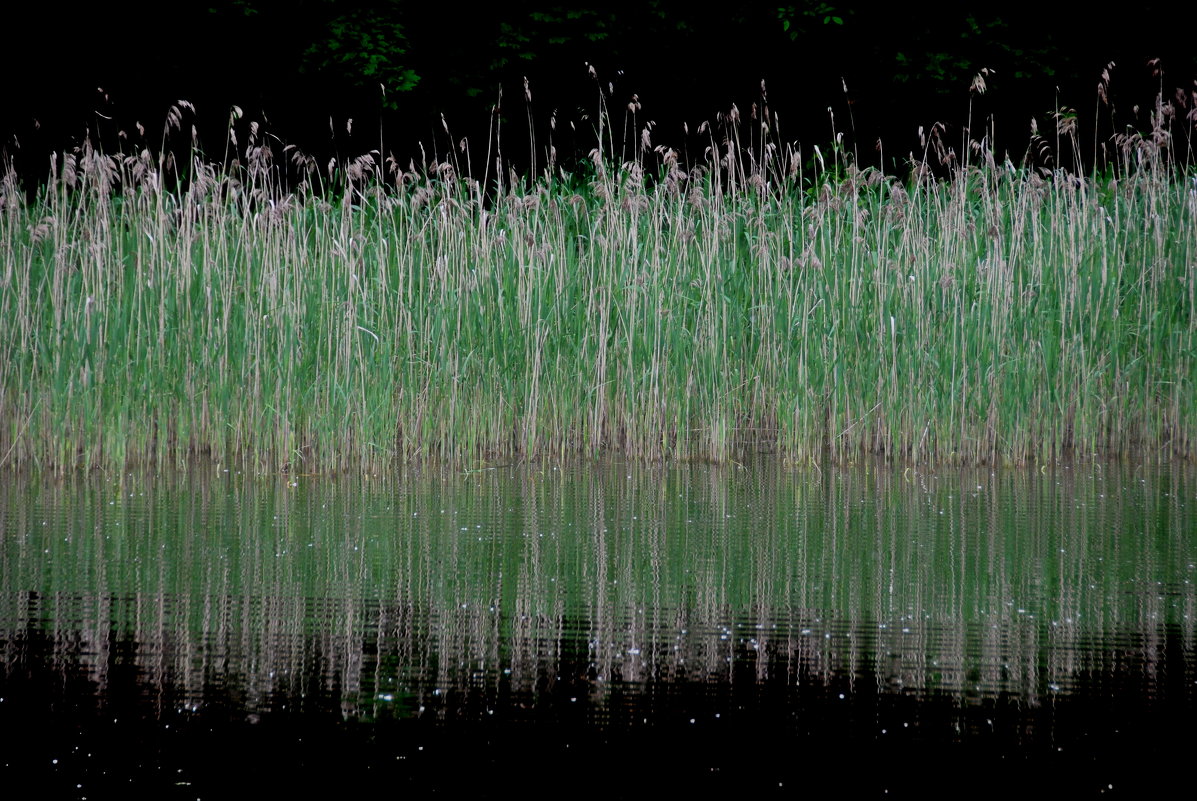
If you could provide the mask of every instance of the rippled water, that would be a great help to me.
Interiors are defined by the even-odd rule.
[[[650,792],[985,796],[1046,789],[1074,795],[1141,794],[1187,772],[1197,726],[1197,479],[1184,469],[1128,466],[1025,471],[797,470],[763,462],[746,467],[589,465],[566,469],[506,468],[354,480],[311,477],[6,478],[0,484],[0,777],[35,781],[45,797],[226,797],[231,793],[422,791],[620,797]]]

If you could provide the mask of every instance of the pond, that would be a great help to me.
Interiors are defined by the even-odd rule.
[[[232,795],[339,792],[614,797],[684,793],[1006,796],[1014,792],[1139,796],[1184,775],[1197,743],[1197,476],[1186,466],[1094,465],[1006,471],[795,467],[766,460],[738,466],[594,464],[412,472],[385,477],[247,476],[225,472],[74,477],[8,476],[0,481],[0,727],[4,780],[36,785],[45,797],[213,798]]]

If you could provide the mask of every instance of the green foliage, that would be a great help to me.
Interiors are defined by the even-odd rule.
[[[421,81],[411,56],[411,44],[408,34],[406,4],[401,0],[354,0],[350,2],[322,0],[216,0],[207,12],[220,20],[220,27],[234,47],[251,47],[275,70],[285,73],[291,71],[318,78],[327,86],[340,90],[347,88],[362,90],[369,96],[382,96],[384,108],[396,109],[398,95],[411,92]]]
[[[792,41],[796,41],[817,31],[817,26],[844,26],[845,18],[855,14],[852,9],[843,10],[821,0],[817,2],[808,2],[800,6],[790,5],[777,8],[777,19],[781,21],[782,27]]]
[[[532,62],[543,56],[550,50],[582,42],[594,44],[609,40],[611,27],[617,23],[612,13],[596,9],[587,9],[572,7],[553,6],[546,10],[532,11],[524,19],[502,20],[499,24],[499,34],[496,40],[499,54],[491,66],[497,69],[503,68],[513,61]]]
[[[999,67],[1006,78],[1019,81],[1035,77],[1050,78],[1056,73],[1052,62],[1060,56],[1058,45],[1048,41],[1040,41],[1033,32],[1020,35],[1014,32],[1010,19],[996,13],[982,15],[969,13],[958,19],[949,15],[936,18],[936,23],[922,30],[914,30],[892,54],[891,79],[899,83],[915,85],[939,95],[951,95],[959,92],[960,86],[982,67]]]
[[[390,2],[378,7],[358,7],[334,15],[328,22],[323,36],[311,43],[303,53],[303,69],[307,71],[330,71],[350,85],[371,89],[380,85],[384,90],[384,106],[396,108],[395,94],[411,91],[418,83],[420,78],[413,69],[403,63],[409,47],[404,27],[400,20],[399,2]],[[335,12],[339,7],[330,3],[329,10]]]

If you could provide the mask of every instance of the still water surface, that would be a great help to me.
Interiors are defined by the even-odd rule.
[[[589,465],[567,468],[512,467],[466,473],[431,471],[384,479],[212,476],[71,478],[7,477],[0,484],[0,780],[35,781],[43,797],[208,798],[289,792],[426,792],[624,797],[676,791],[701,797],[717,793],[999,796],[1031,791],[1136,797],[1186,774],[1197,744],[1197,478],[1182,467],[1091,466],[1031,471],[796,470],[769,461],[745,467]]]

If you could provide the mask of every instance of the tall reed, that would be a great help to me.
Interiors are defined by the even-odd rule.
[[[809,157],[779,140],[766,112],[748,124],[733,110],[699,132],[711,138],[706,161],[687,164],[644,131],[632,162],[599,144],[586,170],[506,177],[492,194],[445,161],[403,171],[374,152],[321,171],[297,152],[274,154],[259,136],[229,168],[193,156],[189,181],[172,189],[165,159],[148,153],[104,154],[87,145],[61,158],[44,188],[30,201],[10,170],[0,186],[0,464],[65,469],[213,462],[289,471],[378,470],[398,461],[444,460],[456,463],[619,453],[635,458],[727,460],[760,448],[794,459],[847,461],[875,454],[897,462],[1032,463],[1110,455],[1152,460],[1194,456],[1197,359],[1197,185],[1150,136],[1121,138],[1117,168],[1098,178],[999,163],[985,150],[933,181],[918,160],[907,182],[857,167],[841,146]],[[290,190],[280,182],[286,157],[311,177]]]

